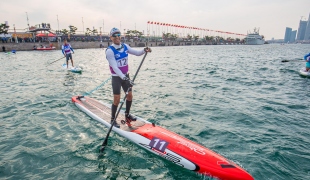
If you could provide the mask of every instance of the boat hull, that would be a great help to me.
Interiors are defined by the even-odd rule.
[[[260,39],[247,39],[245,43],[245,44],[250,45],[261,45],[265,43],[265,41]]]

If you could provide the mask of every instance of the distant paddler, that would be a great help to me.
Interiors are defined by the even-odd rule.
[[[66,58],[67,70],[68,68],[68,61],[70,58],[72,65],[72,67],[74,67],[73,62],[71,51],[72,51],[73,54],[74,52],[74,51],[70,44],[68,43],[66,39],[65,38],[64,43],[62,46],[62,52]]]
[[[306,71],[309,71],[310,67],[310,53],[304,56],[304,60],[306,61]]]

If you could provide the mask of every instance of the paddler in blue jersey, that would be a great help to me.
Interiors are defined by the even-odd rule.
[[[65,38],[64,43],[62,46],[62,52],[66,58],[67,69],[68,67],[68,61],[70,58],[72,65],[72,67],[74,67],[73,62],[71,51],[74,53],[74,51],[70,44],[66,42],[68,41],[66,40]]]
[[[309,71],[310,67],[310,53],[304,56],[304,60],[306,60],[306,71]]]
[[[110,32],[110,38],[112,42],[112,45],[107,47],[106,52],[106,58],[108,61],[112,78],[112,88],[114,97],[113,102],[111,109],[111,123],[115,117],[120,100],[121,88],[122,86],[123,92],[127,92],[128,88],[133,86],[133,82],[130,79],[128,72],[129,68],[128,64],[128,54],[139,56],[143,55],[146,52],[151,52],[151,49],[147,47],[143,49],[139,50],[135,50],[125,43],[121,43],[121,34],[120,30],[116,28],[112,28]],[[126,98],[126,103],[125,118],[126,122],[136,121],[136,117],[135,117],[130,114],[130,110],[132,103],[133,95],[130,89]],[[119,127],[121,126],[115,122],[114,126]]]

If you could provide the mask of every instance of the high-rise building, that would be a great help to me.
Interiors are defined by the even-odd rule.
[[[310,14],[309,12],[309,16],[306,29],[304,37],[304,40],[310,40]]]
[[[304,40],[306,29],[308,21],[304,21],[300,20],[298,31],[297,36],[297,40]]]
[[[290,41],[288,42],[293,43],[294,43],[296,39],[297,30],[295,30],[291,32]]]
[[[284,43],[289,43],[291,38],[292,28],[288,27],[286,27],[285,35],[284,39]]]

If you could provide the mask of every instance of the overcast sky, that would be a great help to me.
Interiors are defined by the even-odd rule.
[[[272,38],[279,39],[284,39],[285,27],[290,27],[294,30],[298,30],[299,22],[303,15],[303,20],[308,20],[310,11],[310,0],[208,0],[52,0],[48,1],[44,0],[2,0],[0,10],[0,22],[8,21],[11,29],[15,23],[16,29],[23,29],[27,27],[27,11],[30,26],[42,23],[50,23],[53,30],[57,30],[59,21],[59,29],[69,29],[68,26],[72,25],[78,28],[78,31],[83,31],[82,17],[83,17],[84,27],[92,29],[94,27],[99,30],[99,27],[103,27],[104,32],[108,32],[113,27],[117,27],[123,29],[137,30],[142,32],[147,30],[147,21],[151,21],[217,30],[236,33],[245,34],[249,31],[253,31],[255,27],[260,28],[260,34],[265,36],[266,41]]]

